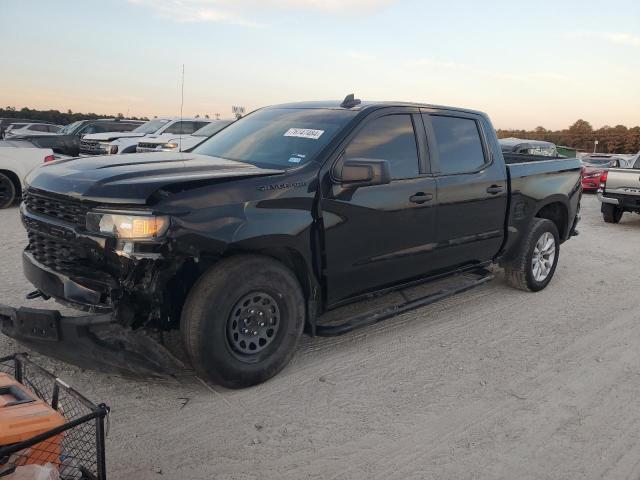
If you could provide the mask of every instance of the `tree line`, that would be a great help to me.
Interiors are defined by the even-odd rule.
[[[594,151],[594,141],[598,140],[597,151],[601,153],[636,153],[640,151],[640,125],[629,128],[623,125],[605,126],[595,130],[590,123],[581,119],[566,129],[553,131],[540,126],[532,130],[513,130],[497,129],[498,138],[514,137],[518,138],[549,141],[558,145],[574,148],[580,151]],[[55,110],[38,110],[25,107],[18,110],[14,107],[0,108],[0,118],[13,118],[30,119],[36,121],[44,121],[64,125],[80,120],[88,119],[113,118],[113,115],[73,112],[69,109],[66,113]],[[135,120],[148,120],[147,117],[134,117],[128,117]],[[117,113],[115,117],[124,118],[123,113]]]
[[[595,130],[590,123],[584,120],[580,119],[567,129],[554,131],[548,130],[541,126],[529,131],[525,130],[497,130],[498,138],[512,137],[548,141],[563,146],[574,148],[580,151],[594,152],[595,141],[597,141],[597,153],[608,153],[633,154],[640,151],[640,125],[629,128],[623,125],[605,126]]]
[[[39,121],[49,122],[60,125],[65,125],[79,120],[109,118],[125,118],[121,112],[114,115],[108,115],[92,113],[88,113],[72,112],[70,109],[65,112],[61,112],[57,110],[42,110],[32,109],[25,107],[18,110],[14,107],[8,106],[5,108],[0,108],[0,118],[16,118]],[[134,117],[127,117],[134,120],[149,120],[145,117]]]

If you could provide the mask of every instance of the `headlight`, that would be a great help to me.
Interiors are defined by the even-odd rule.
[[[162,145],[162,148],[170,149],[174,149],[178,147],[178,144],[176,143],[170,142],[172,143],[166,143]]]
[[[169,221],[168,217],[139,214],[115,213],[105,212],[88,212],[86,219],[86,226],[88,231],[110,235],[118,238],[129,239],[155,239],[165,234],[169,225]]]
[[[116,145],[110,145],[110,143],[106,142],[101,142],[100,141],[99,146],[101,153],[110,154],[117,154],[118,150],[118,146]]]

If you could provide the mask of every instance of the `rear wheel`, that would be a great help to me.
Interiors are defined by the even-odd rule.
[[[505,274],[507,282],[512,286],[519,289],[529,291],[538,291],[544,289],[551,280],[555,272],[559,256],[559,235],[556,225],[548,219],[534,218],[530,229],[525,237],[517,257],[505,266]]]
[[[601,211],[603,215],[603,218],[606,223],[612,223],[616,224],[620,222],[621,219],[624,212],[621,208],[615,205],[607,203],[603,203],[601,207]]]
[[[182,313],[181,326],[186,350],[197,371],[210,380],[229,388],[242,388],[263,382],[281,371],[293,356],[303,330],[305,317],[304,298],[299,284],[292,272],[279,262],[270,258],[256,255],[247,255],[225,259],[203,275],[189,293]]]
[[[14,202],[16,194],[16,190],[15,186],[10,178],[6,175],[0,173],[0,210],[8,207]]]

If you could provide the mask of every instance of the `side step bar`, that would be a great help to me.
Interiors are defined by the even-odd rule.
[[[474,271],[466,272],[467,275],[472,274],[478,277],[475,279],[461,279],[459,284],[446,288],[441,289],[422,297],[406,302],[385,307],[379,310],[351,317],[339,324],[326,325],[318,324],[316,327],[316,335],[321,336],[338,336],[352,331],[356,329],[374,324],[405,312],[425,306],[467,291],[479,286],[489,281],[494,278],[494,274],[485,269],[479,269]]]

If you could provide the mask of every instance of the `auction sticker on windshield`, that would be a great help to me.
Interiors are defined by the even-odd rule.
[[[324,130],[320,130],[300,128],[291,128],[286,132],[284,134],[285,137],[296,137],[312,139],[316,140],[320,138],[320,137],[324,132]]]

